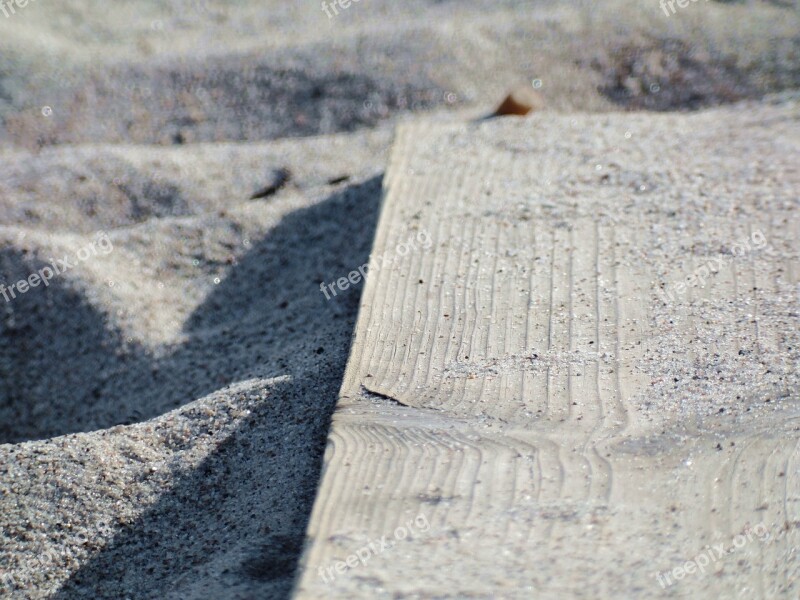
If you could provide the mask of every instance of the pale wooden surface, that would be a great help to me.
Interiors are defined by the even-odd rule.
[[[796,107],[764,107],[746,111],[721,110],[692,115],[542,116],[465,125],[401,127],[384,183],[385,197],[372,257],[389,252],[395,261],[368,277],[347,372],[334,418],[296,597],[389,598],[796,598],[800,592],[800,408],[798,404],[798,216],[800,113]],[[760,524],[757,534],[734,552],[662,590],[655,574],[684,564],[715,543],[734,548],[737,535]],[[431,525],[348,570],[325,581],[319,574],[383,536],[389,541],[415,517]],[[719,272],[677,294],[673,287],[711,259]],[[401,256],[394,248],[418,232],[429,232],[433,245]],[[730,248],[747,238],[752,248],[734,257]]]

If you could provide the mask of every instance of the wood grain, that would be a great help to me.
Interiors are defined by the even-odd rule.
[[[384,182],[385,196],[351,354],[331,432],[296,597],[476,598],[731,597],[746,589],[750,598],[798,597],[800,520],[800,411],[798,406],[797,193],[800,176],[790,157],[800,149],[797,109],[764,107],[730,130],[723,110],[694,115],[540,116],[475,124],[402,126]],[[662,586],[656,574],[691,562],[712,543],[735,549],[705,568]],[[336,566],[383,537],[391,545],[337,572]],[[781,134],[767,134],[759,124],[766,118],[783,120]],[[400,245],[414,236],[431,242],[406,251]],[[762,231],[769,247],[753,242],[754,230]],[[377,255],[392,257],[392,265],[378,266]],[[749,251],[730,250],[747,239]],[[734,545],[747,532],[746,545]]]

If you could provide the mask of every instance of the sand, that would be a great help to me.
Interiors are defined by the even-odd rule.
[[[329,20],[317,3],[241,2],[236,8],[211,2],[141,2],[125,7],[85,0],[55,5],[41,0],[0,21],[0,281],[7,287],[66,260],[74,266],[0,304],[0,595],[17,598],[285,598],[290,595],[316,489],[330,416],[340,386],[358,309],[360,286],[327,301],[318,288],[364,263],[369,255],[381,201],[381,180],[396,124],[422,115],[439,120],[466,120],[489,114],[511,87],[536,80],[551,112],[683,111],[736,102],[731,111],[751,111],[749,102],[786,104],[797,100],[798,11],[766,2],[750,7],[712,2],[692,4],[671,18],[643,3],[495,3],[364,0]],[[249,199],[270,182],[276,169],[288,169],[289,182],[266,198]]]

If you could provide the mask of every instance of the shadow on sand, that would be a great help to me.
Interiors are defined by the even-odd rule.
[[[43,292],[37,305],[7,316],[0,337],[7,342],[0,351],[3,376],[20,373],[24,380],[0,388],[0,411],[6,413],[0,441],[7,442],[110,427],[121,422],[144,421],[240,381],[262,397],[251,413],[198,468],[179,474],[173,487],[132,524],[123,527],[100,553],[86,562],[54,597],[58,599],[127,597],[136,598],[184,597],[200,579],[211,577],[229,597],[280,598],[289,595],[315,493],[327,430],[345,366],[360,297],[360,288],[327,303],[318,286],[367,261],[380,207],[381,176],[339,191],[318,205],[292,213],[245,255],[184,325],[190,340],[160,360],[126,345],[78,293],[55,284]],[[33,408],[50,396],[47,391],[58,390],[60,402],[54,417],[43,421]],[[135,417],[118,415],[115,399],[132,396],[144,400]],[[3,276],[35,267],[29,259],[5,254]],[[34,364],[54,365],[52,373],[30,373]],[[209,589],[199,597],[215,597],[217,592]],[[15,389],[35,396],[12,396]],[[278,383],[263,380],[282,376]],[[100,374],[114,372],[113,379]]]

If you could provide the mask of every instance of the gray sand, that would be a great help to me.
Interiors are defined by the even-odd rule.
[[[329,20],[317,3],[242,2],[235,8],[212,2],[141,2],[124,6],[91,0],[54,4],[41,0],[0,21],[0,280],[9,285],[49,266],[51,258],[74,257],[101,237],[112,251],[98,251],[48,282],[0,304],[0,596],[15,598],[284,598],[289,596],[319,475],[327,428],[350,347],[361,288],[327,301],[318,289],[367,261],[381,200],[381,178],[396,122],[424,113],[428,118],[457,119],[485,115],[512,85],[539,79],[550,111],[687,110],[737,101],[788,102],[794,94],[764,95],[798,88],[798,11],[763,2],[751,7],[702,1],[667,19],[656,5],[619,0],[598,7],[594,2],[495,3],[364,0]],[[291,181],[270,197],[249,201],[279,167],[290,169]]]
[[[224,160],[228,172],[196,155],[193,164],[212,177],[247,172],[255,185],[268,164],[290,166],[296,181],[274,199],[248,201],[252,185],[229,183],[230,196],[199,198],[190,189],[182,190],[199,215],[154,218],[117,225],[102,222],[114,247],[53,280],[49,287],[32,289],[2,307],[2,441],[15,443],[0,446],[3,566],[15,580],[16,597],[45,597],[72,575],[69,585],[55,597],[162,597],[172,589],[172,597],[243,597],[256,592],[270,598],[287,594],[315,487],[328,422],[347,354],[360,291],[326,303],[318,283],[367,260],[380,197],[380,163],[385,134],[324,141],[341,159],[320,148],[319,140],[254,148]],[[61,233],[47,222],[40,228],[2,228],[2,236],[11,248],[2,252],[2,269],[13,282],[42,267],[51,255],[64,256],[62,249],[85,246],[94,235]],[[77,171],[106,153],[103,149],[77,164],[65,149],[37,160],[70,165]],[[80,211],[80,197],[73,206],[51,206],[46,218],[68,224]],[[323,180],[344,173],[353,175],[350,183],[329,186]],[[307,169],[301,160],[316,149],[322,163]],[[143,173],[122,162],[118,174],[136,179]],[[174,151],[145,151],[149,158]],[[63,185],[78,187],[74,173]],[[133,219],[121,208],[119,221]],[[143,152],[131,149],[132,163]]]

